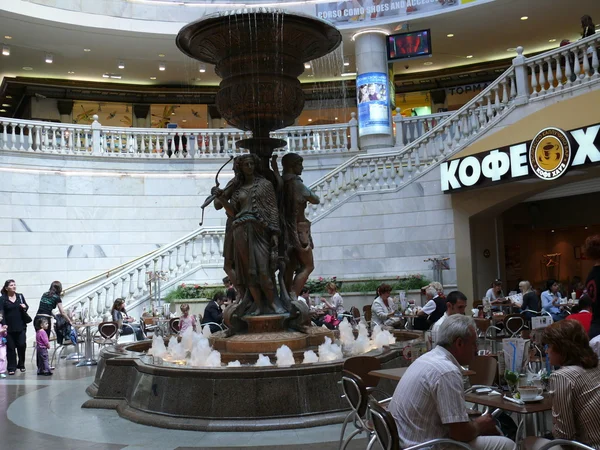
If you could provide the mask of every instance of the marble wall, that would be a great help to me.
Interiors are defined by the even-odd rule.
[[[344,204],[313,226],[313,237],[315,245],[314,257],[316,262],[315,273],[325,277],[356,278],[387,276],[402,276],[420,273],[431,279],[433,275],[430,263],[423,260],[438,255],[450,258],[449,263],[450,270],[443,272],[443,283],[456,284],[456,272],[453,216],[450,197],[441,193],[439,171],[433,170],[396,193],[361,195]]]

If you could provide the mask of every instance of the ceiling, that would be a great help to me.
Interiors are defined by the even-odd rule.
[[[200,74],[198,63],[185,56],[176,48],[174,36],[170,36],[80,27],[41,20],[0,11],[0,42],[10,47],[10,56],[0,56],[0,76],[19,76],[88,81],[97,81],[152,85],[175,86],[185,89],[192,86],[216,86],[220,81],[210,65]],[[395,73],[401,76],[424,73],[460,66],[499,60],[515,55],[513,48],[523,45],[526,55],[556,47],[562,39],[576,40],[579,36],[581,15],[587,14],[600,19],[600,2],[596,0],[578,0],[571,2],[550,2],[546,0],[497,0],[493,2],[427,18],[411,20],[407,25],[412,29],[431,28],[433,57],[394,64]],[[354,72],[354,48],[351,31],[343,31],[344,41],[342,46],[330,60],[331,64],[321,64],[305,71],[300,79],[305,83],[346,80],[353,78],[338,76],[343,71]],[[104,73],[121,75],[121,79],[102,79]],[[382,27],[392,32],[403,24],[399,23]],[[44,61],[47,53],[51,53],[53,61],[50,65]],[[342,67],[343,59],[350,61],[350,66]],[[118,69],[118,61],[124,62],[125,69]],[[165,71],[158,70],[160,63],[165,65]],[[520,20],[525,15],[529,20]]]

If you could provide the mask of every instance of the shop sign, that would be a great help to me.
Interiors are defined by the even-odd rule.
[[[327,20],[336,24],[346,24],[379,21],[418,14],[422,14],[454,9],[464,4],[473,2],[475,0],[381,0],[377,1],[369,0],[355,0],[351,1],[333,1],[320,3],[316,5],[316,13],[317,17]]]
[[[485,89],[490,83],[488,82],[483,82],[461,86],[446,88],[446,95],[448,96],[468,94],[473,94],[478,93]]]
[[[476,186],[488,186],[497,182],[514,180],[534,176],[546,181],[551,181],[560,177],[572,167],[595,164],[600,162],[600,124],[571,131],[564,131],[560,129],[551,127],[540,131],[533,140],[463,158],[445,162],[440,165],[441,177],[441,187],[443,192],[449,192]]]

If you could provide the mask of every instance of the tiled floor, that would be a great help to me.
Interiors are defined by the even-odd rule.
[[[75,368],[72,363],[62,362],[53,377],[37,377],[34,366],[28,365],[28,371],[0,380],[0,403],[5,406],[0,413],[0,448],[13,450],[42,448],[46,450],[63,449],[129,449],[152,450],[244,448],[282,450],[333,450],[338,448],[340,425],[335,425],[308,429],[265,432],[211,433],[160,429],[132,423],[119,417],[114,410],[102,410],[82,409],[81,404],[89,398],[85,393],[85,389],[93,379],[95,368]],[[365,438],[352,440],[348,450],[365,449],[367,443]]]

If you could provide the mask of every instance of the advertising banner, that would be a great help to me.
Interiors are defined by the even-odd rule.
[[[477,0],[350,0],[348,1],[335,1],[317,4],[317,17],[327,20],[336,24],[368,22],[392,18],[399,18],[417,14],[427,13],[455,8],[463,4],[470,3]]]
[[[389,106],[388,78],[386,73],[378,72],[370,72],[359,75],[356,80],[357,86],[357,98],[359,122],[359,136],[363,136],[375,134],[391,134],[391,123]]]

